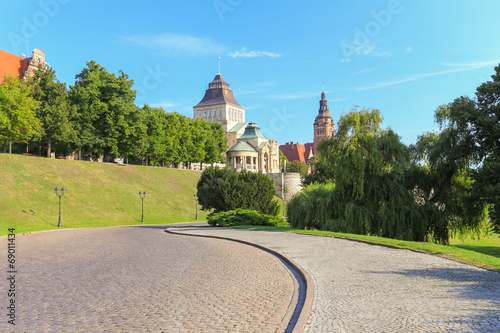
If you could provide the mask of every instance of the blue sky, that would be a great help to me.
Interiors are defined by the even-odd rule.
[[[312,142],[313,136],[312,125],[317,114],[323,82],[331,113],[336,123],[341,113],[355,106],[379,108],[384,118],[384,127],[390,127],[398,133],[406,144],[414,143],[419,134],[436,128],[433,117],[435,108],[462,95],[473,96],[478,85],[490,79],[500,61],[500,0],[465,1],[461,0],[374,0],[275,1],[225,0],[190,1],[147,0],[141,1],[3,0],[0,5],[0,49],[19,55],[35,48],[42,49],[61,81],[71,86],[88,61],[94,60],[115,74],[121,69],[134,80],[138,95],[136,103],[141,106],[146,103],[192,117],[192,107],[202,99],[205,90],[218,71],[217,57],[221,56],[221,73],[231,87],[238,102],[246,108],[246,121],[256,121],[265,135],[279,140],[281,144],[292,141],[301,143]]]

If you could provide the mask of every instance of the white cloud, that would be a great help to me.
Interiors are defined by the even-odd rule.
[[[461,64],[443,63],[443,64],[450,67],[460,67],[464,69],[462,70],[466,70],[480,68],[490,66],[498,65],[498,64],[500,61],[500,60],[496,60],[492,61],[488,61],[478,62],[465,64]]]
[[[172,101],[160,101],[162,102],[154,103],[150,104],[151,107],[159,108],[163,108],[165,110],[169,108],[173,108],[179,106],[180,106],[180,104],[171,102]]]
[[[456,64],[444,63],[444,65],[451,67],[456,67],[453,69],[447,70],[420,74],[416,74],[397,80],[380,82],[372,85],[353,89],[360,91],[377,89],[401,84],[414,81],[425,78],[429,77],[449,74],[451,73],[467,71],[484,67],[496,65],[500,62],[500,60],[496,60],[492,61],[489,61],[472,63],[468,64]]]
[[[222,45],[217,43],[210,38],[202,38],[186,34],[164,33],[163,34],[149,35],[136,35],[124,37],[123,40],[151,49],[156,50],[168,55],[173,55],[177,56],[182,55],[192,56],[205,55],[216,55],[224,52],[227,48]]]
[[[281,54],[265,51],[258,51],[254,50],[248,51],[246,47],[244,47],[239,51],[235,51],[227,53],[229,57],[236,58],[240,57],[249,58],[262,57],[264,56],[274,58],[278,58],[282,56]]]
[[[380,67],[370,67],[372,68],[368,68],[354,72],[353,75],[358,75],[369,72],[373,71],[378,69]]]

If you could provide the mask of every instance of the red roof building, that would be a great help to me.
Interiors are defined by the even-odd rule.
[[[14,77],[24,78],[32,76],[34,72],[39,64],[45,65],[45,56],[44,52],[36,48],[33,52],[32,57],[28,58],[23,58],[5,51],[0,50],[0,84],[3,83],[3,77],[9,74]]]
[[[289,162],[298,161],[302,162],[307,163],[310,157],[314,156],[313,147],[313,143],[307,143],[303,145],[298,143],[288,142],[284,145],[280,145],[280,150],[285,156]]]

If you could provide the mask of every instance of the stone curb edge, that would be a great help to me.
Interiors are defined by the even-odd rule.
[[[165,232],[173,234],[188,236],[211,238],[227,240],[237,242],[255,247],[270,253],[281,259],[291,266],[302,278],[305,284],[305,300],[296,323],[291,333],[296,333],[303,332],[307,323],[307,320],[310,314],[312,306],[314,294],[313,295],[314,285],[312,277],[307,271],[297,264],[291,259],[277,251],[252,242],[231,238],[218,236],[189,234],[170,230],[173,227],[166,227]]]

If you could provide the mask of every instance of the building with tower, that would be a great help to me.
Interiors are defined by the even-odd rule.
[[[211,80],[203,98],[198,104],[193,107],[194,113],[194,119],[201,118],[210,121],[221,123],[226,133],[233,129],[238,124],[245,123],[245,109],[236,101],[228,83],[223,78],[219,71],[212,82]]]
[[[3,83],[3,77],[7,75],[11,75],[13,77],[18,77],[22,79],[26,79],[29,77],[33,77],[38,65],[46,66],[45,57],[44,52],[38,49],[34,49],[31,57],[24,58],[10,53],[2,50],[0,50],[0,84]]]
[[[320,104],[318,113],[313,124],[314,135],[314,139],[312,143],[299,144],[299,143],[288,142],[280,147],[281,152],[286,156],[289,162],[298,161],[308,163],[309,159],[317,154],[317,148],[320,141],[327,139],[335,135],[335,126],[332,117],[329,112],[328,103],[325,92],[323,90],[319,104]]]
[[[270,139],[261,133],[260,129],[255,122],[246,123],[245,118],[245,109],[237,102],[229,85],[224,79],[219,71],[212,82],[210,82],[203,98],[198,104],[193,107],[194,119],[201,118],[208,121],[219,122],[222,126],[228,140],[227,162],[226,166],[240,171],[243,169],[254,172],[267,173],[279,173],[279,144],[277,140]]]
[[[335,134],[335,126],[332,117],[329,112],[328,106],[328,102],[325,97],[325,92],[323,91],[321,95],[320,105],[319,110],[319,115],[315,118],[314,127],[314,132],[313,151],[316,155],[318,144],[321,141],[327,139],[331,137]]]

